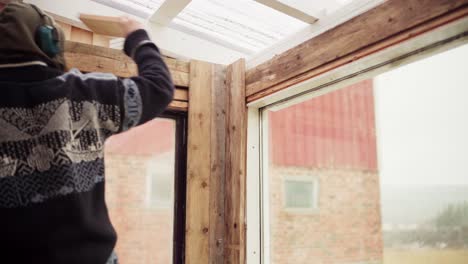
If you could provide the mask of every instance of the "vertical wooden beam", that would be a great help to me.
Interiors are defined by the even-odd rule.
[[[226,116],[227,108],[226,104],[227,100],[227,88],[225,84],[225,66],[214,65],[213,85],[211,88],[212,96],[211,100],[212,110],[212,120],[211,129],[212,133],[211,140],[212,148],[211,171],[211,190],[215,192],[210,198],[210,226],[212,230],[210,234],[210,263],[214,264],[223,263],[224,259],[225,233],[225,223],[224,225],[225,213],[224,203],[225,197],[225,176],[226,170],[225,166],[226,160]]]
[[[245,99],[245,61],[242,59],[227,67],[226,84],[228,93],[227,112],[226,159],[226,183],[225,189],[226,193],[225,204],[226,243],[225,256],[225,263],[240,264],[245,264],[246,246],[246,220],[245,216],[246,200],[245,183],[246,185],[246,155],[247,133],[247,111]]]
[[[188,124],[187,183],[186,240],[186,264],[209,263],[210,201],[210,193],[211,149],[211,92],[213,69],[211,63],[196,61],[192,61],[190,67],[190,84],[189,97],[194,101],[189,105]]]
[[[186,263],[190,264],[209,263],[226,263],[241,264],[245,263],[246,228],[245,209],[245,189],[247,118],[245,99],[245,60],[240,60],[228,67],[197,61],[191,61],[190,72],[188,142],[188,163],[186,233]]]
[[[213,263],[222,263],[224,256],[224,208],[225,148],[226,132],[225,128],[226,118],[226,92],[224,71],[225,67],[205,62],[192,61],[190,67],[190,83],[189,98],[195,102],[189,105],[188,142],[188,162],[186,230],[186,264]]]

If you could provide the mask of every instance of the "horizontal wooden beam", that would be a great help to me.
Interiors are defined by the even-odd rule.
[[[151,16],[149,20],[153,22],[157,23],[163,26],[167,26],[187,5],[192,1],[190,0],[165,0],[164,2],[155,13]]]
[[[309,24],[313,24],[314,23],[318,20],[317,18],[306,13],[300,10],[285,4],[277,0],[255,0],[255,1],[264,5],[268,7],[276,10],[280,12],[295,18]]]
[[[369,55],[378,51],[446,24],[463,17],[467,16],[468,0],[389,0],[369,11],[286,52],[246,72],[246,88],[247,102],[251,102],[326,72],[330,70]]]
[[[183,101],[173,100],[168,107],[169,110],[174,111],[182,112],[186,112],[188,111],[189,103],[187,101]]]
[[[137,68],[135,63],[127,56],[123,52],[119,50],[72,42],[67,41],[65,45],[65,55],[67,62],[67,66],[70,68],[77,68],[82,71],[87,72],[109,72],[121,77],[128,77],[137,75]],[[165,57],[164,60],[168,66],[176,86],[185,87],[189,87],[189,63],[179,61],[175,59]]]
[[[138,71],[135,63],[128,57],[122,51],[108,48],[67,41],[65,45],[65,57],[68,68],[76,68],[84,72],[101,72],[112,73],[120,77],[129,77],[137,75]],[[167,64],[173,78],[174,82],[177,87],[174,97],[174,101],[170,104],[169,109],[175,111],[188,111],[188,105],[189,67],[189,63],[179,61],[175,59],[164,57],[164,60]]]

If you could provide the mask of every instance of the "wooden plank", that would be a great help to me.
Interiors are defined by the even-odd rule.
[[[255,1],[264,5],[268,7],[276,10],[280,12],[295,18],[309,24],[311,24],[315,23],[318,19],[315,17],[304,12],[300,10],[285,4],[277,0],[255,0]]]
[[[193,102],[189,104],[188,121],[188,138],[187,181],[186,226],[186,250],[185,255],[187,264],[209,263],[209,258],[210,252],[209,247],[210,231],[210,194],[211,184],[210,180],[212,143],[211,138],[212,127],[211,126],[212,113],[211,100],[211,87],[213,84],[213,69],[211,63],[196,61],[192,61],[191,64],[189,96]]]
[[[110,38],[106,36],[94,33],[93,36],[93,43],[91,43],[95,46],[106,47],[107,49],[110,45]]]
[[[106,72],[113,73],[121,77],[126,77],[135,76],[137,73],[137,68],[132,59],[125,55],[122,51],[113,49],[82,44],[83,43],[65,42],[65,55],[68,68],[76,68],[85,72]],[[165,57],[164,59],[167,64],[172,76],[174,82],[176,86],[185,87],[189,87],[189,63],[178,61],[172,58]]]
[[[61,28],[64,34],[65,39],[67,40],[71,40],[71,34],[72,26],[68,24],[62,22],[56,21],[55,21],[57,25]]]
[[[72,27],[71,30],[71,35],[70,40],[76,42],[87,44],[92,44],[93,34],[92,32],[85,30],[84,30],[80,28]]]
[[[174,99],[180,101],[188,101],[189,94],[188,93],[188,89],[184,88],[177,87],[177,88],[174,95]]]
[[[210,232],[210,263],[216,264],[224,262],[225,228],[225,206],[224,202],[225,198],[225,175],[226,135],[227,89],[225,82],[225,66],[215,65],[213,73],[213,84],[211,88],[211,102],[212,112],[211,129],[212,133],[211,140],[212,147],[211,152],[211,169],[210,190],[212,194],[210,197],[210,228],[213,232]]]
[[[348,61],[357,53],[372,46],[375,50],[367,50],[364,55],[377,51],[381,48],[393,43],[381,43],[396,36],[395,41],[402,41],[401,39],[413,37],[415,33],[420,35],[435,26],[425,27],[426,23],[433,23],[433,19],[441,21],[452,14],[466,8],[468,4],[468,0],[389,0],[369,11],[288,51],[248,71],[246,75],[246,93],[249,102],[285,88],[323,72],[324,68],[334,63],[338,66],[342,63],[336,63],[338,60]],[[405,33],[419,28],[416,32],[405,35]]]
[[[179,101],[175,100],[171,102],[168,108],[170,110],[174,111],[187,112],[188,110],[189,103],[185,101]]]
[[[87,27],[91,29],[94,33],[114,37],[127,37],[123,31],[119,21],[119,17],[106,16],[102,16],[86,14],[80,14],[79,18]]]
[[[157,23],[163,26],[167,26],[191,1],[192,0],[165,0],[156,12],[150,17],[150,21],[153,22]]]
[[[246,200],[246,164],[247,130],[247,110],[245,102],[245,61],[242,59],[227,67],[226,84],[228,92],[228,109],[227,113],[228,117],[227,128],[226,151],[226,179],[225,218],[226,234],[225,263],[245,263],[246,245],[246,220],[245,216]]]
[[[423,34],[454,21],[468,16],[468,7],[464,7],[446,16],[443,16],[422,25],[409,30],[388,39],[365,48],[359,51],[355,52],[337,60],[319,67],[310,71],[306,72],[284,82],[277,84],[252,95],[247,97],[247,103],[252,102],[302,82],[354,62],[392,46],[393,46]]]

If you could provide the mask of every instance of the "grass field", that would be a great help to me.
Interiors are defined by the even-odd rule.
[[[435,249],[421,250],[404,250],[384,249],[384,264],[468,264],[468,250],[439,250]]]

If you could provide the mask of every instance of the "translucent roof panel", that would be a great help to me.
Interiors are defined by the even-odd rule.
[[[251,0],[193,0],[179,16],[174,19],[173,24],[182,27],[196,31],[212,39],[217,39],[232,46],[231,48],[238,47],[238,50],[251,54],[259,51],[275,43],[285,37],[307,26],[308,24],[291,17]]]
[[[193,0],[172,22],[170,26],[180,30],[217,43],[246,54],[253,54],[262,50],[274,44],[280,40],[303,28],[308,26],[308,24],[251,0]],[[94,0],[96,1],[144,18],[148,17],[157,10],[164,0]]]
[[[148,18],[156,10],[157,10],[164,1],[165,0],[94,0],[92,1],[97,2],[117,9],[142,18]]]
[[[297,9],[304,11],[319,18],[322,18],[330,15],[342,8],[350,4],[357,4],[357,2],[362,2],[362,0],[281,0],[283,3],[296,8]]]
[[[293,34],[309,26],[309,24],[268,7],[253,0],[192,0],[188,6],[171,22],[170,27],[229,48],[247,55],[253,55],[275,44]],[[359,5],[360,2],[373,0],[280,0],[285,4],[300,10],[319,19],[326,17],[349,5]],[[156,12],[163,2],[172,0],[93,0],[143,18],[147,18]]]

